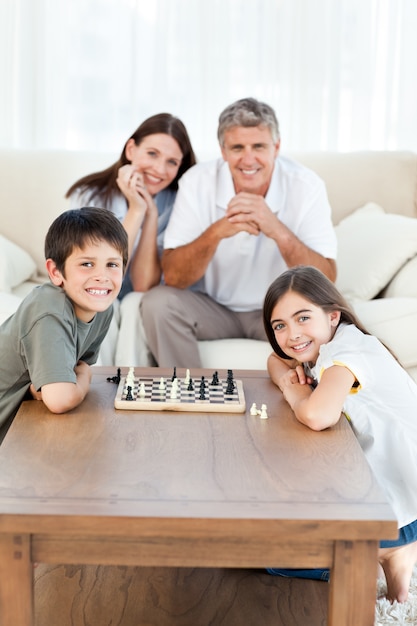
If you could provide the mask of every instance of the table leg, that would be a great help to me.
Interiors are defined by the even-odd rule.
[[[331,571],[328,614],[328,626],[374,626],[375,611],[377,576],[377,561],[378,541],[336,541],[335,546],[333,567]]]
[[[0,534],[0,626],[33,626],[33,567],[30,552],[30,535],[24,535]]]

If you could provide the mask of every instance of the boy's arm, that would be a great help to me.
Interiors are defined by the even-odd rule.
[[[78,406],[84,399],[89,389],[92,375],[90,366],[83,361],[79,361],[74,369],[77,379],[75,383],[61,382],[43,385],[41,391],[41,397],[44,403],[52,413],[64,413]]]

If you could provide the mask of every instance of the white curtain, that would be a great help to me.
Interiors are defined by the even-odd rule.
[[[145,117],[164,110],[176,114],[186,123],[199,159],[217,155],[216,127],[218,115],[227,104],[243,96],[253,96],[272,104],[280,120],[283,150],[417,149],[417,0],[222,0],[0,0],[0,82],[3,92],[0,101],[0,147],[77,149],[119,152],[125,140]]]

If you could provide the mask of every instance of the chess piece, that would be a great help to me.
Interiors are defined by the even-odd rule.
[[[267,405],[266,404],[262,404],[261,406],[261,410],[259,414],[260,418],[263,419],[268,419],[267,409]]]

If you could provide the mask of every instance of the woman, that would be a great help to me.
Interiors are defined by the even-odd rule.
[[[120,330],[113,325],[113,330],[102,348],[100,362],[107,365],[148,365],[148,353],[145,347],[142,327],[138,310],[141,294],[159,283],[161,279],[160,257],[163,246],[163,236],[173,207],[179,180],[183,173],[196,163],[195,157],[187,131],[182,121],[169,113],[161,113],[148,118],[139,126],[126,143],[118,160],[105,170],[90,174],[76,181],[65,194],[70,199],[71,207],[96,206],[111,210],[121,221],[128,234],[129,244],[129,265],[120,296],[123,300],[119,311],[115,311],[116,324],[120,322]],[[114,344],[115,332],[123,338],[128,333],[129,341],[117,351],[108,352],[109,342]]]

